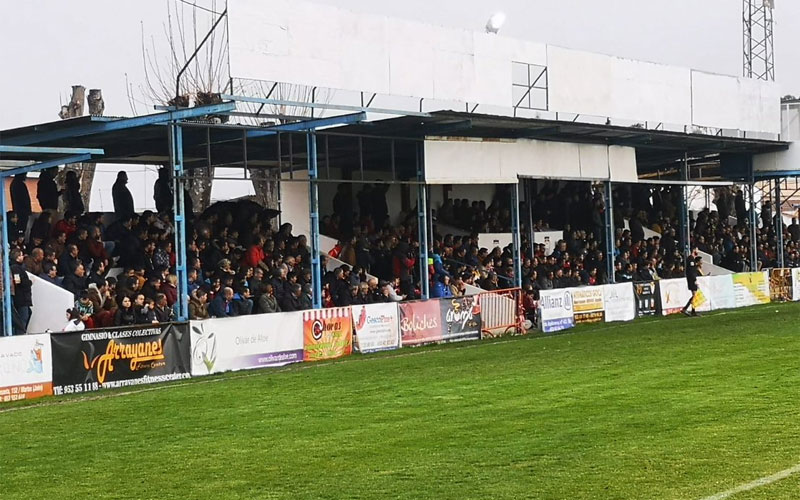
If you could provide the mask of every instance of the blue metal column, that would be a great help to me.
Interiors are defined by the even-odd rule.
[[[750,226],[750,271],[754,272],[758,270],[757,248],[757,219],[755,211],[755,183],[753,171],[753,161],[751,156],[749,163],[749,183],[748,188],[750,203],[748,215]]]
[[[312,285],[312,302],[314,309],[322,309],[322,274],[320,256],[319,202],[318,185],[317,181],[318,177],[317,139],[315,131],[310,131],[307,135],[308,166],[309,186],[309,200],[310,222]]]
[[[691,245],[690,236],[691,228],[690,213],[688,205],[688,186],[684,184],[681,188],[680,221],[680,230],[684,263],[688,262],[691,251]],[[688,162],[688,154],[685,152],[682,168],[682,180],[688,182],[689,177]]]
[[[605,239],[606,261],[606,270],[608,283],[615,283],[614,270],[615,231],[614,225],[613,208],[613,194],[611,181],[604,182],[605,190]]]
[[[531,179],[525,179],[523,180],[525,188],[526,202],[528,213],[528,232],[530,253],[529,257],[532,261],[535,255],[535,249],[534,240],[535,236],[534,229],[533,198],[533,184]]]
[[[10,267],[10,247],[8,238],[7,201],[5,195],[5,182],[6,176],[0,175],[0,212],[2,212],[2,248],[0,248],[0,256],[2,260],[3,288],[3,335],[8,336],[12,335],[13,331],[12,316],[12,305]]]
[[[172,170],[173,186],[173,203],[175,234],[176,271],[178,279],[178,321],[185,321],[189,319],[188,301],[189,297],[186,249],[186,228],[184,194],[185,184],[183,158],[183,150],[182,127],[175,122],[169,125],[170,154],[170,162]]]
[[[514,286],[518,288],[522,288],[521,263],[521,244],[520,223],[519,200],[519,183],[511,185],[511,224],[513,248],[512,249],[514,268]]]
[[[418,145],[416,157],[417,165],[417,179],[419,183],[417,187],[418,234],[419,244],[419,264],[421,295],[423,299],[428,299],[430,295],[430,287],[428,269],[428,222],[427,193],[421,156],[422,156],[421,145]]]
[[[775,179],[775,224],[778,265],[782,269],[785,265],[785,250],[784,233],[782,213],[781,188],[781,179]]]

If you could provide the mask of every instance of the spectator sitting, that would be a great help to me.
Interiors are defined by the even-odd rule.
[[[77,312],[81,321],[89,329],[94,327],[92,316],[94,313],[94,306],[90,299],[87,291],[81,291],[79,294],[79,299],[75,302],[73,310]]]
[[[453,295],[450,288],[450,275],[437,275],[435,278],[434,284],[430,291],[431,298],[451,298]]]
[[[209,317],[207,299],[208,301],[208,294],[206,290],[202,288],[198,288],[191,293],[189,303],[189,318],[192,320],[199,320],[208,319]]]
[[[257,313],[263,314],[282,312],[274,293],[273,284],[267,283],[261,285],[260,295],[258,302]]]
[[[168,304],[166,295],[163,293],[157,293],[154,300],[155,304],[154,310],[155,318],[155,322],[160,323],[167,323],[173,321],[174,317],[172,308]]]
[[[217,318],[234,317],[237,313],[236,308],[233,303],[234,292],[232,288],[228,287],[222,288],[222,293],[218,294],[209,305],[208,310],[210,316]]]
[[[121,300],[118,308],[115,313],[113,322],[114,326],[127,326],[136,324],[136,316],[130,296],[124,296]]]
[[[86,327],[81,319],[81,317],[78,311],[74,309],[68,309],[66,312],[68,322],[62,330],[62,332],[70,332],[83,331]]]

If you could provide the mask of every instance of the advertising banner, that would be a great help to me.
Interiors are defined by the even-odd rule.
[[[355,331],[354,346],[358,352],[366,353],[398,349],[400,345],[400,335],[398,306],[394,303],[384,304],[356,305],[352,306],[352,315]]]
[[[424,302],[417,302],[403,303],[399,304],[400,320],[400,329],[403,346],[414,345],[419,345],[434,342],[439,342],[443,340],[443,334],[441,320],[441,312],[440,307],[437,301],[426,301]]]
[[[734,289],[732,275],[728,274],[729,275],[710,276],[698,278],[698,285],[700,290],[710,301],[711,310],[731,309],[736,307]]]
[[[800,268],[792,268],[792,289],[793,287],[792,296],[792,301],[800,301]]]
[[[792,269],[782,268],[784,269],[772,269],[769,274],[770,282],[769,288],[771,301],[778,302],[793,301],[793,274]]]
[[[190,337],[187,324],[162,324],[149,326],[139,326],[50,335],[53,360],[53,391],[55,395],[78,393],[105,389],[191,378]]]
[[[691,297],[691,292],[689,291],[686,279],[680,278],[676,279],[662,280],[658,281],[658,286],[661,309],[661,314],[665,316],[667,315],[679,313],[687,303]],[[705,308],[707,299],[703,298],[701,293],[698,293],[695,299],[695,307],[704,306]]]
[[[52,394],[52,353],[49,335],[29,335],[0,338],[0,402],[5,402],[36,398]]]
[[[350,355],[352,351],[352,319],[351,312],[349,307],[307,311],[303,312],[304,361],[318,361]]]
[[[303,339],[303,318],[300,312],[233,317],[190,322],[191,340],[191,372],[193,376],[199,376],[238,370],[280,366],[303,361],[304,350]]]
[[[638,317],[655,316],[658,312],[658,294],[656,282],[646,282],[634,283],[634,291],[636,302],[636,308]]]
[[[480,339],[481,335],[481,308],[479,302],[478,296],[444,299],[439,299],[443,340],[448,341],[471,340]]]
[[[770,302],[770,294],[768,274],[765,270],[764,272],[748,273],[738,273],[733,275],[733,281],[736,307],[742,307],[760,304],[765,304]]]
[[[543,332],[548,333],[555,332],[571,328],[575,326],[572,296],[570,290],[559,289],[555,290],[540,290],[540,296],[539,307],[541,328]]]
[[[604,295],[602,286],[586,287],[570,289],[573,301],[573,311],[576,324],[604,322]]]
[[[637,313],[636,302],[633,285],[630,283],[622,283],[620,284],[611,284],[602,286],[604,303],[605,317],[605,322],[630,321],[636,318]]]

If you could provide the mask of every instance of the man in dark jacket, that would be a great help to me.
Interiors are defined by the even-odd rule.
[[[37,184],[37,199],[42,210],[45,211],[58,211],[58,199],[60,195],[57,184],[54,179],[57,168],[53,169],[47,169],[41,172]]]
[[[303,310],[303,307],[301,299],[302,293],[302,286],[298,284],[291,285],[291,291],[288,296],[281,305],[282,311],[287,312],[299,311]]]
[[[27,223],[32,211],[30,197],[26,183],[27,173],[16,174],[10,185],[10,189],[11,201],[13,206],[13,210],[18,216],[18,225],[24,233],[27,229]]]
[[[85,290],[87,287],[85,276],[85,269],[82,263],[79,260],[77,265],[71,273],[66,275],[62,283],[62,287],[73,294],[76,300],[78,300],[81,291]]]
[[[115,216],[116,214],[117,219],[123,219],[134,214],[134,203],[132,195],[127,187],[128,179],[127,173],[124,171],[120,171],[117,176],[117,179],[112,188],[112,194]]]
[[[210,304],[208,310],[210,316],[217,318],[234,317],[237,313],[237,309],[233,303],[234,292],[232,288],[228,287],[224,287],[221,294],[218,294]]]
[[[168,305],[166,295],[162,293],[158,293],[155,298],[155,307],[154,311],[156,320],[159,323],[167,323],[173,321],[173,310]]]
[[[172,207],[173,199],[171,182],[169,169],[163,166],[158,172],[158,178],[154,185],[154,193],[153,197],[156,205],[156,209],[159,214],[170,212]]]
[[[11,265],[10,269],[13,286],[14,296],[13,304],[20,319],[20,323],[14,334],[25,334],[30,320],[32,303],[32,295],[31,291],[32,283],[26,272],[23,253],[19,249],[15,249],[10,253],[11,261]]]

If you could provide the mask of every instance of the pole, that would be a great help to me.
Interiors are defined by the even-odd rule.
[[[173,207],[175,235],[176,272],[178,279],[178,308],[177,321],[185,321],[189,320],[188,302],[189,298],[186,247],[186,220],[184,195],[185,187],[182,128],[177,123],[173,123],[169,126],[170,152],[171,150],[170,161],[172,170],[173,190]]]
[[[781,187],[781,180],[776,178],[775,183],[775,224],[778,265],[779,268],[785,268],[785,252],[784,235],[782,214]]]
[[[758,270],[757,253],[757,220],[755,210],[755,201],[754,197],[755,189],[753,173],[752,158],[750,159],[750,178],[748,186],[748,189],[750,201],[749,211],[750,239],[750,271],[754,272]]]
[[[317,184],[318,174],[317,141],[316,133],[312,131],[307,134],[309,190],[309,198],[311,245],[312,289],[312,303],[314,309],[322,309],[322,275],[320,255],[319,203],[318,182]]]
[[[684,184],[681,188],[681,228],[680,226],[684,261],[687,263],[691,252],[691,221],[688,198],[689,194],[688,190],[688,186]],[[682,181],[689,181],[688,154],[685,152],[682,167]]]
[[[3,335],[8,336],[13,335],[12,310],[12,305],[10,267],[10,247],[8,237],[7,203],[5,193],[5,176],[0,175],[0,208],[0,212],[2,212],[2,248],[0,248],[0,255],[2,259],[3,289]]]
[[[417,187],[417,204],[418,226],[419,250],[419,266],[421,293],[422,299],[428,299],[430,294],[430,287],[428,271],[428,224],[427,220],[428,216],[427,203],[427,189],[424,183],[424,169],[421,159],[422,152],[420,151],[421,145],[418,145],[416,153],[417,173],[417,178],[420,182]]]
[[[534,239],[535,237],[533,225],[534,216],[533,211],[533,183],[531,179],[524,179],[526,190],[526,198],[528,213],[528,230],[529,236],[530,258],[532,262],[535,255],[535,248]]]
[[[511,186],[511,225],[513,246],[512,250],[514,267],[514,285],[518,288],[522,288],[521,253],[520,215],[519,206],[519,184],[517,182]]]
[[[615,232],[613,214],[613,194],[611,181],[604,182],[605,188],[605,236],[606,264],[607,279],[608,283],[615,283],[614,270],[614,258],[615,236]]]

